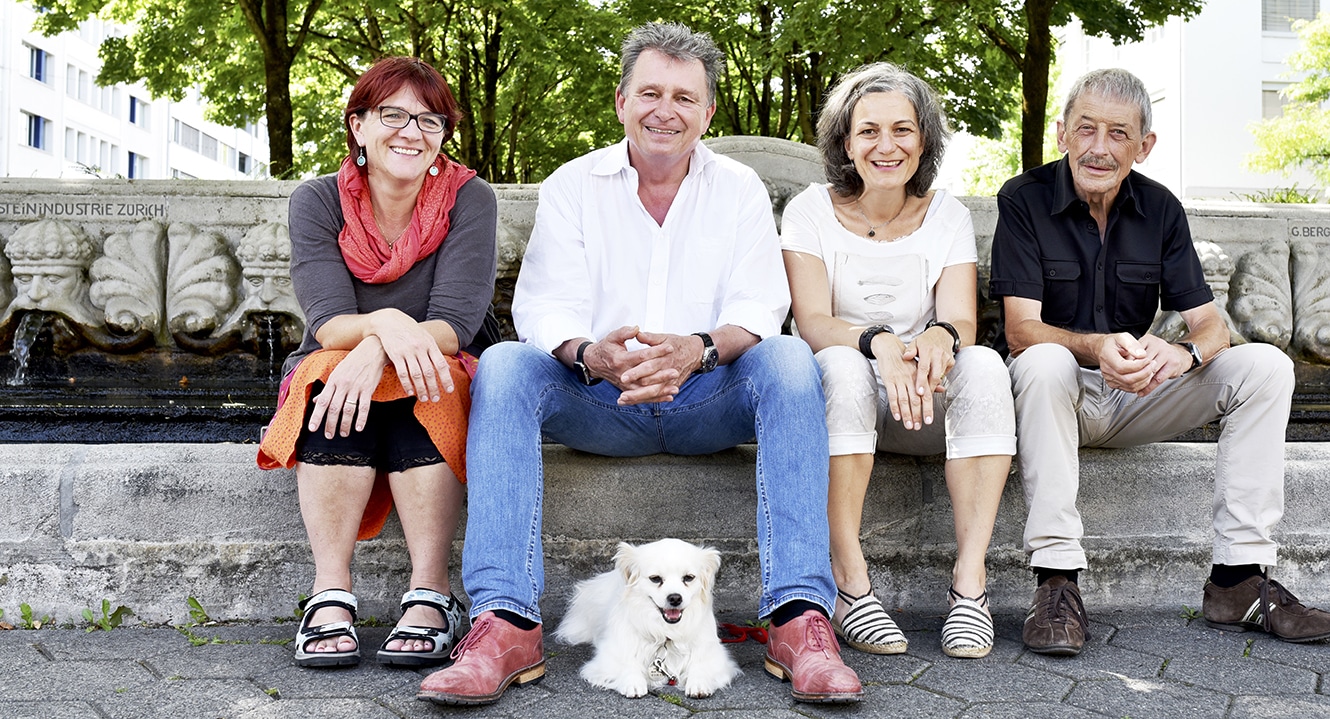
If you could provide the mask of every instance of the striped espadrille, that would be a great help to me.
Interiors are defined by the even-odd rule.
[[[850,607],[842,619],[831,621],[835,630],[850,647],[867,653],[887,655],[905,653],[908,647],[908,640],[871,591],[859,597],[854,597],[838,589],[838,596]]]
[[[944,655],[960,658],[980,658],[989,654],[994,644],[994,624],[987,610],[988,602],[986,591],[975,598],[963,597],[952,588],[947,591],[952,606],[943,625],[941,633],[941,641]]]

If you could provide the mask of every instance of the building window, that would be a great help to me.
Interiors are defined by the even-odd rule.
[[[248,174],[252,168],[250,156],[240,151],[238,154],[236,167],[237,171],[243,174]]]
[[[148,158],[131,151],[128,154],[128,160],[127,177],[130,179],[143,179],[147,177],[148,173]]]
[[[200,154],[210,159],[218,160],[218,143],[217,139],[205,133],[201,137],[201,144],[199,150]]]
[[[1279,90],[1269,89],[1262,89],[1262,116],[1265,120],[1279,117],[1283,115],[1283,111],[1286,101]]]
[[[129,122],[145,129],[149,129],[149,115],[150,105],[139,98],[131,95],[129,103]]]
[[[172,179],[197,179],[197,177],[188,173],[187,173],[175,168],[172,168]]]
[[[26,117],[26,144],[36,149],[49,150],[49,133],[50,121],[42,116],[27,113],[23,113]]]
[[[28,45],[30,63],[29,76],[37,81],[49,84],[51,80],[50,74],[52,70],[51,65],[51,55],[39,48]]]
[[[1262,0],[1262,30],[1266,32],[1276,32],[1289,33],[1293,32],[1293,22],[1300,20],[1314,20],[1319,12],[1319,0]]]
[[[196,152],[200,151],[201,134],[199,130],[188,124],[175,119],[174,124],[173,140],[178,144]]]

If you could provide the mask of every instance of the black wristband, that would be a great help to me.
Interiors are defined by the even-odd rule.
[[[940,327],[947,331],[953,338],[953,346],[952,351],[954,355],[958,353],[961,345],[961,341],[958,331],[950,323],[938,321],[935,319],[929,321],[926,325],[926,330],[933,327]]]
[[[579,379],[584,385],[589,386],[595,385],[602,381],[601,378],[593,377],[590,372],[590,370],[584,362],[584,353],[587,347],[595,343],[589,340],[580,344],[577,351],[574,365],[574,369],[577,374]]]
[[[871,346],[872,341],[875,336],[884,332],[886,333],[895,334],[894,330],[889,325],[876,325],[866,328],[861,334],[858,341],[858,348],[864,356],[871,360],[876,359],[873,353]]]

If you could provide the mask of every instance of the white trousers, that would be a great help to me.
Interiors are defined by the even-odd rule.
[[[1019,460],[1028,512],[1023,544],[1033,566],[1061,569],[1086,568],[1086,556],[1080,542],[1084,530],[1076,504],[1079,481],[1078,447],[1130,447],[1168,439],[1217,419],[1220,425],[1213,497],[1213,563],[1275,565],[1277,548],[1271,533],[1283,514],[1284,444],[1294,385],[1293,362],[1277,348],[1264,344],[1238,345],[1222,352],[1201,368],[1164,383],[1144,397],[1106,387],[1101,371],[1080,367],[1070,351],[1059,344],[1039,344],[1009,361],[1019,437]],[[1093,477],[1091,481],[1110,481],[1109,477]]]
[[[856,349],[845,346],[831,346],[814,355],[821,369],[831,456],[873,453],[876,449],[909,455],[931,455],[945,451],[948,459],[995,455],[1012,455],[1016,453],[1015,422],[1008,372],[999,355],[988,347],[972,346],[961,348],[955,365],[943,380],[945,392],[933,395],[934,422],[920,430],[908,430],[890,416],[885,389],[876,370],[876,362],[871,362]]]

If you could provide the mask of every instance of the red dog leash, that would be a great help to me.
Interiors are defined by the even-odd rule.
[[[741,643],[750,638],[759,643],[766,644],[768,640],[767,630],[760,626],[747,626],[725,623],[718,623],[721,643]]]

